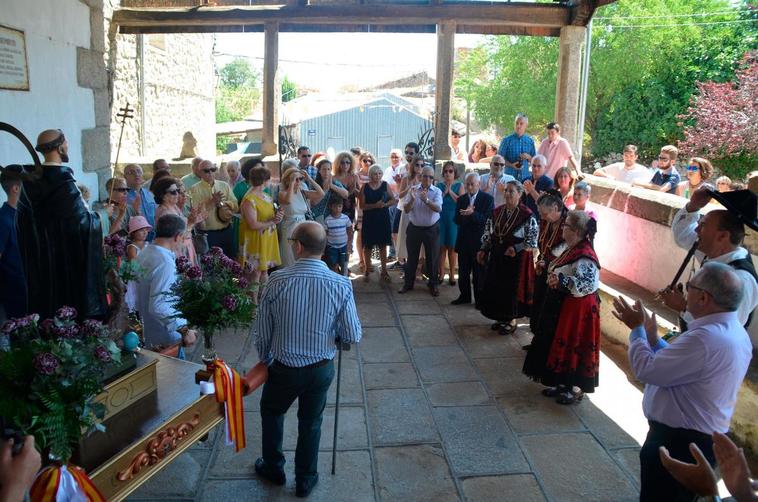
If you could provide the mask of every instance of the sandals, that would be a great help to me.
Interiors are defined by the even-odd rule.
[[[381,280],[387,283],[391,283],[391,278],[389,274],[386,270],[385,270],[381,272]]]
[[[503,324],[504,323],[498,322],[494,322],[490,327],[491,330],[496,331],[500,329]]]
[[[579,390],[578,392],[569,391],[563,392],[557,395],[556,401],[558,404],[565,405],[569,405],[574,404],[579,402],[583,399],[584,395],[583,391]]]
[[[505,336],[513,334],[516,330],[517,329],[517,325],[515,322],[511,321],[510,323],[502,323],[499,329],[498,330],[500,335],[501,335]]]
[[[556,397],[560,394],[565,390],[565,387],[561,386],[557,387],[548,387],[542,390],[541,394],[546,397]]]

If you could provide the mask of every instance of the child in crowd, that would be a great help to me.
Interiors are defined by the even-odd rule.
[[[145,247],[147,243],[146,239],[152,227],[143,216],[134,216],[130,219],[128,228],[129,234],[129,242],[126,248],[126,259],[131,262],[136,259],[139,254]],[[126,301],[130,311],[136,310],[136,295],[137,281],[131,281],[127,284]]]
[[[348,249],[348,243],[352,243],[353,237],[353,231],[352,224],[348,216],[342,213],[343,203],[342,199],[337,196],[332,196],[328,202],[329,215],[325,216],[323,224],[326,230],[327,238],[327,244],[325,252],[325,260],[330,269],[345,276],[349,276],[348,265],[349,255],[351,250]]]
[[[591,192],[591,185],[583,181],[581,181],[576,183],[573,196],[574,204],[568,209],[575,210],[584,211],[590,216],[590,220],[588,224],[588,235],[590,239],[590,242],[594,242],[594,237],[597,231],[597,214],[590,209],[587,209],[587,205]]]

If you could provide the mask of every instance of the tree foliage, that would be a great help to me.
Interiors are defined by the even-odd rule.
[[[287,102],[294,99],[298,96],[298,89],[295,83],[292,81],[285,75],[281,83],[281,96],[282,102]]]
[[[686,124],[683,141],[678,145],[687,154],[707,157],[717,162],[725,174],[741,179],[749,172],[758,168],[758,50],[745,56],[742,68],[738,70],[734,82],[720,83],[710,81],[698,83],[698,93],[691,98],[691,105],[683,117]]]
[[[260,97],[260,91],[258,87],[259,73],[251,67],[247,60],[238,58],[223,66],[219,71],[220,82],[216,92],[216,123],[241,120],[252,113],[255,105]]]
[[[678,116],[685,112],[699,81],[725,82],[733,78],[735,69],[743,54],[756,46],[756,23],[744,22],[758,17],[755,11],[750,11],[746,0],[736,6],[728,0],[621,0],[598,9],[593,28],[592,54],[586,124],[590,140],[587,150],[595,157],[618,151],[627,143],[637,144],[643,157],[649,157],[664,144],[675,143],[683,137],[683,127]],[[514,114],[522,110],[530,116],[529,132],[541,134],[543,125],[554,118],[557,65],[559,47],[557,38],[529,37],[489,37],[482,46],[467,53],[458,63],[455,83],[458,95],[470,98],[477,121],[484,126],[493,126],[503,132],[510,130]],[[713,12],[722,14],[701,16]]]

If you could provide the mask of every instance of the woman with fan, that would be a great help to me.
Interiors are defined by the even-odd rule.
[[[482,248],[477,255],[477,261],[486,267],[480,312],[485,316],[496,321],[493,327],[503,335],[512,334],[516,328],[515,320],[528,315],[532,297],[534,274],[532,252],[537,246],[539,229],[536,219],[528,207],[520,203],[523,187],[518,181],[508,181],[505,187],[504,198],[505,203],[495,208],[486,224],[482,240]]]

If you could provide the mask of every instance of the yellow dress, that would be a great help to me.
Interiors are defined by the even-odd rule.
[[[243,216],[240,223],[239,240],[239,249],[238,258],[243,266],[248,262],[255,270],[264,271],[281,264],[278,236],[276,226],[270,227],[264,230],[251,230]],[[261,198],[249,191],[243,198],[241,206],[247,202],[251,204],[256,211],[257,221],[267,221],[274,217],[275,212],[271,198],[266,194]]]

